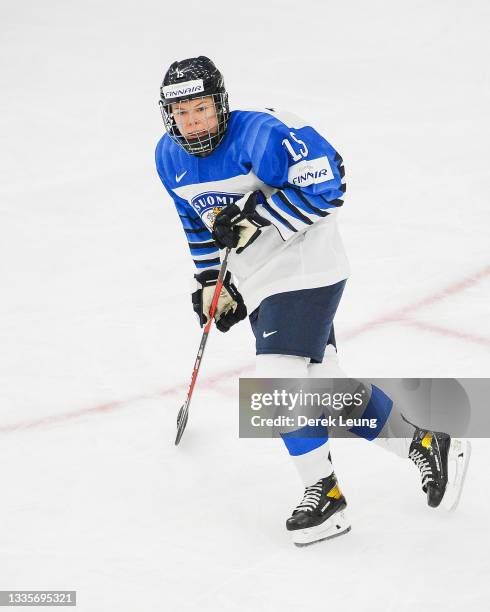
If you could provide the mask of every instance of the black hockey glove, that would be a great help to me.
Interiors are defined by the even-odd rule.
[[[213,227],[212,235],[215,242],[219,248],[236,248],[236,254],[240,253],[258,238],[261,233],[261,228],[271,225],[271,222],[261,216],[256,211],[257,203],[258,198],[263,200],[263,194],[259,191],[249,193],[233,204],[229,205],[225,208],[216,216]]]
[[[214,317],[218,329],[223,332],[228,331],[233,325],[246,318],[247,314],[247,310],[242,297],[235,286],[231,281],[231,275],[228,271],[226,274]],[[197,283],[197,289],[192,294],[192,301],[194,310],[198,316],[201,327],[207,323],[209,318],[209,314],[219,273],[219,270],[206,270],[195,276]]]

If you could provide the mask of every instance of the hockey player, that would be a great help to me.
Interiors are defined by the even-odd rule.
[[[333,321],[350,269],[336,223],[346,188],[343,158],[312,126],[295,116],[270,109],[230,111],[223,77],[210,59],[202,56],[174,62],[166,72],[160,91],[160,106],[166,132],[156,147],[156,166],[162,183],[174,201],[197,270],[192,303],[201,325],[206,324],[220,265],[220,249],[230,248],[229,265],[215,315],[217,328],[224,333],[248,315],[255,336],[257,377],[305,378],[342,376],[337,359]],[[303,499],[286,523],[298,546],[345,533],[351,528],[344,513],[346,501],[340,490],[331,462],[327,430],[310,435],[287,431],[282,437],[306,488]],[[397,444],[396,452],[405,457],[409,456],[421,470],[423,488],[430,506],[438,506],[445,497],[457,502],[468,453],[467,447],[443,433],[425,431],[405,423],[407,439]],[[390,428],[391,400],[373,385],[367,409],[380,417],[380,428]],[[448,483],[448,466],[452,462],[457,466],[459,477]]]

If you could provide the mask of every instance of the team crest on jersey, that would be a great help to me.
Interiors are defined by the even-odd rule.
[[[223,208],[217,206],[212,209],[213,210],[208,212],[207,217],[208,222],[211,226],[215,224],[214,223],[216,217],[222,209]]]
[[[216,192],[206,192],[198,195],[193,198],[190,203],[205,225],[210,229],[212,228],[216,217],[222,209],[242,198],[244,194]]]

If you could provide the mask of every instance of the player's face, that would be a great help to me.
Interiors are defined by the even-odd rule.
[[[218,129],[218,120],[212,96],[190,100],[184,101],[172,104],[172,111],[175,121],[180,132],[186,139],[193,140],[216,134]]]

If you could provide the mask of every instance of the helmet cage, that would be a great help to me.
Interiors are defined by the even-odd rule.
[[[193,95],[192,97],[171,101],[160,100],[159,104],[165,128],[171,139],[184,149],[187,152],[194,155],[204,156],[208,155],[219,145],[225,134],[229,116],[228,95],[226,91],[225,92],[211,93],[198,96]],[[217,120],[217,127],[212,131],[208,128],[206,134],[197,135],[193,138],[187,137],[182,134],[179,129],[172,111],[172,104],[177,105],[182,101],[206,99],[204,98],[212,98],[215,109]]]

